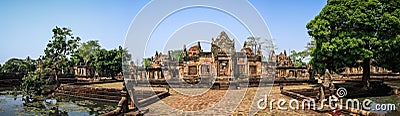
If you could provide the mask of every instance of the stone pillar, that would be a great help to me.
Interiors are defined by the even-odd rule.
[[[151,71],[150,74],[149,78],[150,80],[154,79],[154,71]]]
[[[120,102],[118,105],[119,108],[121,108],[123,113],[127,112],[129,111],[128,102],[129,94],[127,92],[126,86],[124,82],[123,84],[123,88],[121,92],[121,94],[123,101],[121,101]],[[122,102],[122,104],[120,103]]]
[[[141,80],[144,79],[146,79],[146,72],[145,71],[141,71],[140,76],[141,74]]]
[[[86,76],[86,68],[83,68],[83,75],[81,76]]]
[[[152,79],[154,79],[155,81],[156,77],[156,71],[152,71]]]
[[[375,73],[376,71],[376,67],[375,66],[371,66],[371,72]]]
[[[350,70],[347,66],[345,69],[345,74],[350,74]]]
[[[79,74],[78,73],[77,67],[76,69],[74,66],[75,75]]]
[[[137,75],[137,79],[140,80],[141,80],[142,76],[141,78],[141,71],[138,71],[136,75]]]
[[[147,73],[146,76],[147,80],[150,80],[150,72],[145,72]]]
[[[162,70],[161,72],[160,70],[161,73],[160,74],[162,79],[167,80],[163,74]],[[165,72],[167,72],[166,70]]]
[[[150,80],[150,72],[146,72],[146,76],[147,80]]]
[[[159,71],[155,71],[153,72],[154,74],[154,79],[157,80],[158,80],[158,75],[159,77],[158,72]]]
[[[134,73],[134,78],[137,80],[139,80],[139,74],[138,76],[139,71],[137,69]]]

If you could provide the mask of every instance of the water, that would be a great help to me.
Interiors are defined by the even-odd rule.
[[[392,95],[390,96],[373,97],[356,98],[360,101],[360,104],[363,100],[368,99],[372,101],[371,106],[370,105],[371,110],[369,111],[373,112],[387,115],[388,116],[399,116],[400,114],[400,96],[398,95]],[[387,110],[374,110],[376,104],[394,104],[396,109],[394,110],[389,111]]]
[[[99,115],[111,111],[115,109],[118,103],[111,103],[95,101],[79,99],[64,96],[44,97],[34,97],[39,100],[32,102],[25,102],[23,95],[13,95],[3,91],[0,95],[0,115],[4,116],[21,115],[57,115],[86,116]]]
[[[376,104],[391,104],[395,105],[395,108],[397,109],[390,111],[379,111],[372,109],[369,111],[373,112],[389,115],[399,116],[400,114],[400,95],[392,95],[388,96],[372,97],[359,98],[359,100],[369,99],[372,100],[371,108],[375,108]]]
[[[371,105],[370,103],[371,110],[369,111],[373,112],[383,114],[390,116],[400,116],[400,95],[390,95],[386,96],[381,96],[367,97],[355,98],[357,99],[361,102],[366,99],[368,99],[372,101]],[[376,110],[374,109],[377,104],[388,104],[395,105],[396,110]],[[384,83],[387,85],[400,87],[400,81],[398,80],[396,81],[385,81]],[[347,84],[350,86],[352,86],[352,84]],[[380,90],[383,91],[388,91],[386,90]],[[345,98],[344,101],[346,100]]]

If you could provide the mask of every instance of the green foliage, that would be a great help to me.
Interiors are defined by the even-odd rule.
[[[350,67],[363,66],[363,76],[362,78],[364,87],[369,87],[370,69],[370,64],[383,67],[392,70],[396,72],[400,71],[400,59],[400,55],[398,51],[400,50],[400,1],[396,0],[371,0],[367,1],[359,0],[351,0],[347,1],[343,0],[328,0],[327,4],[317,16],[307,24],[308,34],[316,40],[315,47],[312,52],[312,58],[310,62],[317,72],[322,73],[324,69],[329,69],[330,71],[338,73],[343,71],[344,67]]]
[[[50,84],[52,82],[49,80],[44,79],[43,75],[41,74],[37,71],[31,71],[33,72],[28,72],[28,74],[23,77],[22,80],[21,88],[24,93],[29,95],[33,94],[38,95],[42,94],[44,89],[45,89],[45,86]]]
[[[93,63],[99,73],[99,75],[104,76],[109,76],[113,77],[118,73],[122,72],[123,60],[124,57],[124,61],[130,61],[131,57],[128,52],[127,49],[123,49],[120,45],[118,48],[119,49],[114,49],[110,50],[102,49],[98,51],[94,54],[94,61]],[[125,63],[123,64],[127,65],[130,63]]]
[[[183,61],[183,59],[182,50],[171,50],[169,51],[172,58],[173,59],[176,61]]]
[[[85,42],[80,45],[80,46],[74,54],[73,59],[74,64],[78,63],[81,60],[79,59],[83,59],[85,62],[89,62],[93,60],[93,57],[97,51],[101,49],[101,47],[98,40],[91,40],[86,42]]]
[[[311,54],[313,57],[310,62],[314,68],[321,72],[325,69],[329,69],[335,72],[340,72],[344,67],[348,66],[352,67],[360,65],[359,61],[363,60],[367,62],[361,62],[368,65],[370,63],[368,59],[375,59],[377,62],[372,64],[391,69],[394,71],[399,71],[399,65],[392,65],[400,63],[398,51],[399,50],[400,36],[399,32],[400,30],[400,8],[399,10],[400,2],[398,1],[368,0],[370,1],[354,0],[347,1],[341,0],[328,0],[327,4],[317,16],[307,24],[308,33],[316,40],[315,47]]]
[[[306,66],[307,62],[306,64],[305,60],[308,56],[309,58],[311,54],[311,53],[315,46],[315,42],[313,38],[310,43],[309,41],[307,44],[307,45],[303,51],[297,52],[294,50],[290,51],[291,53],[291,55],[289,56],[294,64],[294,66]]]
[[[293,50],[291,51],[291,55],[289,56],[291,59],[295,67],[296,66],[305,66],[306,64],[303,60],[308,56],[310,55],[305,51],[295,52],[297,51]]]
[[[12,58],[5,62],[5,64],[0,68],[1,70],[1,72],[15,72],[26,73],[30,71],[34,71],[36,68],[36,61],[31,59],[29,56],[25,59]]]
[[[146,68],[150,66],[151,64],[151,58],[144,58],[143,60],[143,64],[144,68]]]
[[[57,75],[58,71],[65,72],[69,70],[73,64],[70,60],[69,58],[73,55],[78,47],[80,39],[79,37],[74,37],[71,30],[65,27],[63,28],[56,27],[52,30],[53,34],[52,38],[49,42],[46,47],[44,51],[45,55],[43,59],[43,64],[44,68],[48,68],[49,69]]]

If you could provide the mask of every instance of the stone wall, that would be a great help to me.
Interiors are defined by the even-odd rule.
[[[81,86],[69,85],[65,85],[60,87],[54,92],[58,95],[63,95],[80,98],[87,99],[103,101],[112,102],[118,102],[121,98],[121,94],[122,88],[119,89],[115,88],[105,88],[89,87]]]
[[[1,72],[0,75],[0,87],[8,87],[19,86],[21,83],[22,79],[24,75],[24,73],[7,73]]]
[[[58,88],[55,92],[56,95],[62,95],[79,98],[86,99],[102,101],[109,102],[120,102],[118,101],[122,98],[121,94],[122,88],[105,88],[91,87],[83,86],[71,85],[67,84]],[[138,100],[142,100],[159,93],[164,92],[162,91],[147,91],[143,90],[143,91],[136,90],[135,92],[135,96]]]

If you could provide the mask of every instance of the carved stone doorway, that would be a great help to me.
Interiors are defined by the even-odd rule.
[[[230,76],[229,71],[229,66],[230,68],[229,63],[229,61],[227,60],[221,60],[218,65],[219,65],[218,72],[218,76]]]

